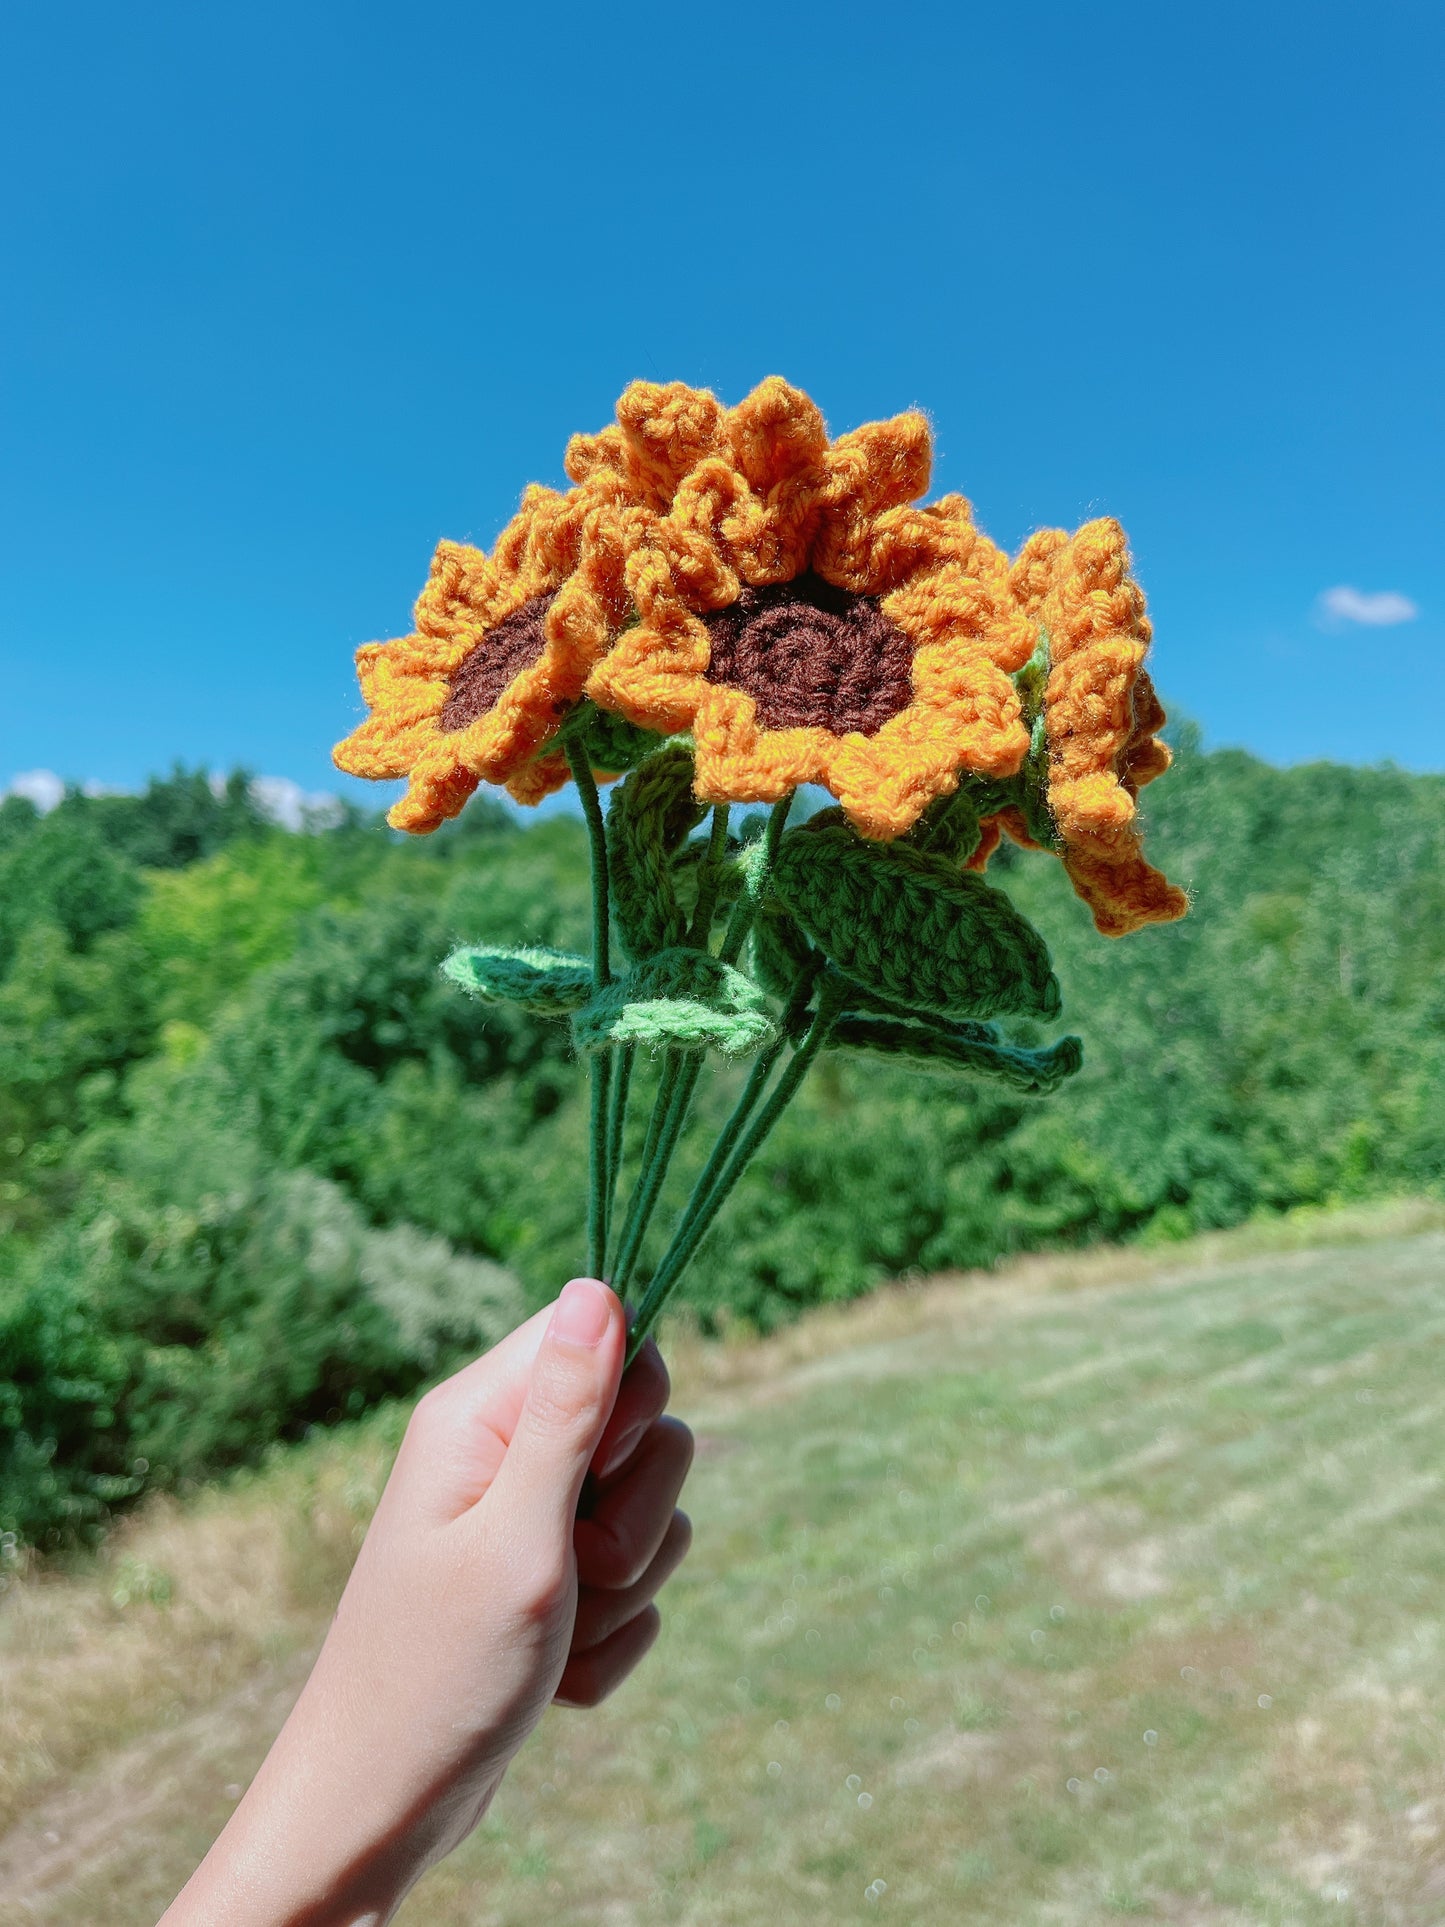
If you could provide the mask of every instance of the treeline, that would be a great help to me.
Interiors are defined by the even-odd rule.
[[[238,775],[217,795],[203,775],[179,773],[137,797],[69,797],[44,818],[18,797],[0,809],[0,1527],[44,1544],[91,1530],[148,1485],[185,1483],[417,1383],[493,1337],[581,1265],[586,1162],[583,1086],[561,1025],[481,1010],[444,984],[436,965],[457,940],[587,945],[588,871],[580,826],[565,815],[527,823],[480,799],[436,838],[409,842],[359,813],[312,835],[269,824]],[[828,1058],[742,1185],[687,1290],[704,1321],[741,1317],[763,1327],[913,1269],[983,1264],[1024,1248],[1116,1238],[1171,1238],[1293,1205],[1439,1187],[1445,1172],[1445,778],[1322,765],[1279,771],[1237,752],[1203,753],[1184,731],[1176,770],[1148,793],[1150,854],[1194,892],[1191,918],[1114,944],[1097,938],[1052,858],[1004,853],[994,870],[1049,939],[1087,1064],[1073,1084],[1045,1101]],[[722,1116],[740,1073],[707,1078],[703,1125]]]

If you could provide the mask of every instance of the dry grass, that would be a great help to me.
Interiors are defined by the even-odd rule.
[[[601,1716],[555,1716],[531,1746],[480,1836],[402,1910],[411,1927],[531,1921],[737,1923],[892,1917],[908,1923],[1274,1922],[1433,1923],[1445,1918],[1444,1641],[1436,1608],[1445,1573],[1439,1518],[1445,1413],[1445,1212],[1408,1205],[1241,1231],[1185,1247],[1034,1261],[1003,1274],[899,1288],[765,1342],[710,1347],[676,1333],[677,1403],[702,1434],[691,1497],[699,1540],[650,1666]],[[12,1577],[0,1617],[0,1921],[152,1921],[228,1810],[296,1690],[384,1473],[398,1421],[391,1416],[295,1452],[251,1482],[134,1520],[89,1568]]]

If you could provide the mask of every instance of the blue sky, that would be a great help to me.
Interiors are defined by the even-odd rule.
[[[568,433],[601,425],[630,377],[685,378],[735,400],[769,371],[813,392],[835,431],[918,403],[937,428],[935,487],[967,493],[983,526],[1012,547],[1032,528],[1115,512],[1129,529],[1156,623],[1156,678],[1215,744],[1242,744],[1280,762],[1323,757],[1445,768],[1445,560],[1441,86],[1445,15],[1432,5],[890,5],[581,8],[70,5],[17,0],[0,28],[0,784],[33,767],[126,787],[180,758],[361,791],[330,771],[329,745],[359,717],[349,655],[360,641],[403,631],[438,536],[490,542],[528,478],[556,481]]]

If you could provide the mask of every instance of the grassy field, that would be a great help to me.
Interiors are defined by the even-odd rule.
[[[551,1715],[477,1837],[402,1909],[405,1927],[657,1922],[739,1927],[809,1920],[1032,1924],[1445,1922],[1445,1523],[1445,1216],[1406,1206],[1144,1254],[1114,1252],[890,1293],[759,1345],[709,1350],[679,1340],[676,1405],[701,1438],[688,1500],[698,1537],[649,1666],[600,1715]],[[12,1572],[0,1613],[0,1920],[50,1926],[151,1923],[226,1814],[296,1690],[383,1474],[397,1420],[385,1418],[296,1452],[248,1484],[133,1521],[99,1560],[70,1575]]]

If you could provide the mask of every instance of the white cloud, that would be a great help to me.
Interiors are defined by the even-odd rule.
[[[345,811],[341,799],[330,791],[308,791],[292,779],[262,775],[251,782],[250,794],[257,807],[276,824],[292,831],[328,829],[340,821]],[[18,773],[0,793],[0,799],[10,794],[28,798],[42,814],[50,812],[64,797],[67,785],[59,775],[47,768]],[[126,794],[130,792],[91,780],[81,785],[84,795],[94,797]],[[211,790],[219,797],[225,795],[226,779],[213,774],[210,779]]]
[[[38,769],[16,774],[0,796],[20,796],[30,800],[42,814],[49,812],[63,799],[66,787],[64,781],[52,770]]]
[[[295,780],[283,777],[259,776],[250,784],[250,794],[257,807],[274,822],[292,831],[330,828],[342,818],[344,807],[339,797],[329,791],[306,791]]]
[[[1318,599],[1319,618],[1326,627],[1353,624],[1375,627],[1392,626],[1415,620],[1419,614],[1418,606],[1407,596],[1395,590],[1364,592],[1346,584],[1325,590]]]

